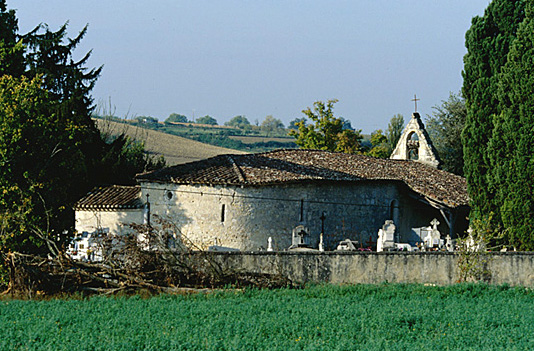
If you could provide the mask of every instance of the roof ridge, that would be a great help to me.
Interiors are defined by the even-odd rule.
[[[230,162],[232,165],[232,167],[238,178],[240,182],[246,182],[245,176],[243,172],[232,157],[232,155],[228,154],[227,153],[227,158]]]

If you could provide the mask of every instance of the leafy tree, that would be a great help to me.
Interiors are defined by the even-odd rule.
[[[441,105],[433,107],[433,112],[432,116],[427,116],[426,124],[426,128],[431,138],[433,144],[437,150],[443,163],[442,168],[447,171],[463,176],[463,147],[461,135],[465,125],[466,111],[465,102],[461,96],[451,92],[447,101],[442,101]]]
[[[138,159],[139,149],[125,142],[105,143],[91,118],[94,107],[90,93],[102,68],[91,69],[85,68],[90,52],[77,61],[73,59],[73,51],[86,33],[86,27],[73,39],[67,38],[66,25],[54,32],[45,25],[40,25],[26,35],[19,35],[15,12],[7,9],[5,0],[0,0],[0,79],[0,251],[13,250],[35,252],[48,236],[57,240],[68,240],[68,236],[62,235],[64,229],[71,229],[73,224],[72,204],[96,184],[113,183],[121,177],[130,177],[148,167],[161,165],[146,159]],[[122,163],[122,167],[107,167]]]
[[[295,143],[305,149],[316,149],[349,153],[357,153],[361,152],[361,141],[363,138],[360,130],[355,131],[347,129],[343,130],[343,121],[339,118],[335,117],[333,113],[333,106],[338,100],[328,100],[326,104],[320,101],[315,102],[313,112],[309,107],[302,111],[313,123],[306,125],[306,122],[297,122],[298,130],[290,130],[289,135],[295,137]]]
[[[390,121],[386,132],[387,142],[390,155],[396,147],[399,140],[402,134],[404,127],[404,119],[402,114],[398,114],[393,116]]]
[[[261,124],[260,129],[265,132],[269,135],[278,130],[283,129],[284,129],[284,125],[280,119],[275,119],[272,115],[268,115],[265,119]]]
[[[81,136],[91,132],[82,128],[72,128],[71,122],[56,114],[49,112],[57,107],[58,103],[49,98],[49,92],[41,87],[42,81],[37,77],[30,81],[26,77],[16,78],[6,75],[0,78],[0,195],[0,203],[2,222],[2,236],[0,240],[0,249],[21,250],[38,243],[41,235],[54,235],[54,229],[63,224],[63,215],[66,211],[65,205],[76,200],[66,184],[77,184],[79,178],[85,178],[84,156],[77,144]]]
[[[196,121],[196,123],[201,124],[213,125],[217,125],[218,123],[216,119],[208,115],[206,115],[206,116],[198,118]]]
[[[482,17],[474,17],[470,28],[466,34],[466,43],[467,53],[464,57],[464,62],[462,95],[465,99],[467,112],[465,126],[462,135],[462,142],[464,150],[464,173],[467,180],[472,211],[470,217],[476,219],[492,218],[495,226],[500,226],[502,222],[495,196],[496,189],[491,183],[491,166],[488,151],[488,144],[494,128],[494,117],[500,113],[499,104],[499,74],[502,67],[506,63],[510,45],[515,40],[518,27],[525,17],[525,0],[494,0],[487,7]]]
[[[174,123],[172,122],[186,123],[188,122],[188,118],[184,115],[179,114],[175,113],[171,113],[167,119],[166,118],[165,123]]]
[[[369,156],[380,158],[388,158],[391,153],[388,143],[387,137],[383,133],[381,129],[374,131],[371,135],[371,139],[370,141],[372,146],[370,150],[365,153]]]
[[[291,121],[290,122],[288,128],[289,129],[298,130],[298,123],[304,123],[302,124],[306,125],[306,121],[307,121],[305,117],[301,117],[303,118],[296,118]]]
[[[243,129],[250,125],[250,123],[246,117],[244,116],[239,115],[234,117],[229,121],[224,123],[225,126],[229,126],[238,128]]]

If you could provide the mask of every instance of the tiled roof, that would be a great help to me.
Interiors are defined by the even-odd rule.
[[[453,208],[460,206],[468,205],[467,188],[465,178],[412,161],[383,159],[354,154],[338,153],[316,150],[291,149],[293,150],[279,150],[263,153],[239,155],[221,155],[208,159],[170,167],[155,171],[138,175],[137,180],[142,181],[183,184],[229,185],[254,186],[307,181],[345,181],[384,180],[401,181],[418,194]]]
[[[78,210],[91,209],[115,210],[118,209],[134,209],[143,207],[143,204],[141,200],[141,193],[140,186],[128,186],[112,185],[114,186],[95,188],[89,193],[75,204],[74,208]]]

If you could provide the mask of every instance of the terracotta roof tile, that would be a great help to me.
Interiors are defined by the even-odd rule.
[[[291,149],[293,150],[278,150],[264,153],[237,155],[221,155],[208,159],[176,166],[138,175],[137,181],[169,182],[180,184],[195,184],[257,186],[282,183],[310,181],[341,181],[386,180],[401,181],[414,191],[430,199],[454,208],[455,207],[468,205],[467,188],[465,178],[412,161],[381,159],[361,155],[338,153],[316,150]]]
[[[141,193],[140,186],[124,186],[114,185],[112,186],[95,188],[89,193],[75,204],[74,208],[78,210],[91,209],[115,210],[118,209],[129,209],[142,208],[143,204],[141,200]]]

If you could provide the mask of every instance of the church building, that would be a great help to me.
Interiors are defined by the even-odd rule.
[[[379,230],[387,220],[392,220],[396,228],[396,242],[413,244],[422,241],[420,228],[428,227],[433,219],[438,219],[440,232],[455,237],[467,230],[468,200],[465,178],[438,169],[439,161],[418,114],[414,113],[390,159],[381,159],[360,155],[314,150],[290,149],[261,153],[237,155],[221,155],[199,161],[178,165],[136,176],[139,185],[131,187],[112,187],[97,189],[76,204],[76,226],[79,233],[100,230],[124,231],[126,227],[117,223],[131,220],[140,223],[156,216],[172,224],[177,230],[177,238],[203,249],[214,245],[246,251],[265,250],[270,240],[274,250],[284,250],[292,246],[292,230],[300,225],[308,230],[310,247],[318,247],[321,233],[326,250],[335,249],[340,240],[349,239],[358,242],[361,247],[374,246]]]

